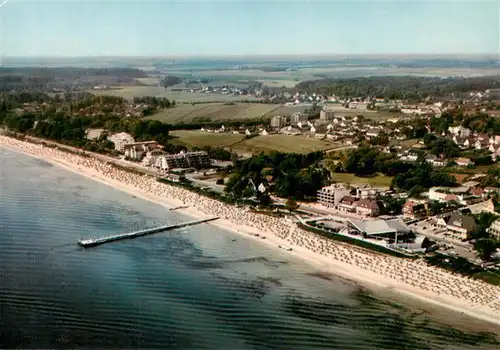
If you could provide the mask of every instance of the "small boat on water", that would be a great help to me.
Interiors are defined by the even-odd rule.
[[[233,241],[231,242],[234,242],[238,240],[235,238],[231,240]]]

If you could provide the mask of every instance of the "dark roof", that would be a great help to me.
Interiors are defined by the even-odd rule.
[[[379,207],[376,201],[368,199],[361,199],[357,204],[358,207],[373,209],[379,209]]]
[[[467,232],[471,232],[475,230],[476,228],[476,224],[474,218],[470,216],[465,215],[461,215],[457,213],[451,213],[445,220],[446,224],[452,226],[458,227],[466,229]]]
[[[343,197],[341,201],[340,202],[340,203],[352,205],[354,202],[355,204],[356,199],[354,197],[350,196],[346,196],[344,197]]]

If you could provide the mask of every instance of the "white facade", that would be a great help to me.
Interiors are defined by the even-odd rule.
[[[145,156],[142,161],[142,164],[145,166],[151,166],[155,165],[160,156],[164,154],[164,152],[160,150],[154,150],[150,152],[147,152]]]
[[[320,113],[320,119],[323,120],[333,120],[335,116],[334,110],[326,108],[324,108]]]
[[[291,117],[291,123],[292,125],[296,125],[300,122],[304,122],[308,120],[308,116],[305,114],[298,112],[296,113],[294,113]]]
[[[115,150],[122,152],[124,152],[125,145],[127,144],[134,143],[134,139],[130,134],[122,132],[123,133],[119,133],[108,136],[108,139],[114,143],[115,145]]]
[[[448,131],[452,134],[457,136],[464,137],[469,137],[471,134],[471,130],[467,128],[460,126],[456,126],[454,127],[449,127]]]
[[[427,197],[431,200],[440,201],[445,201],[445,199],[448,194],[444,192],[443,188],[439,187],[434,187],[429,190],[429,197]]]
[[[325,206],[329,207],[333,207],[337,206],[342,199],[350,194],[350,190],[343,185],[337,184],[333,184],[323,188],[319,190],[317,194],[318,202]]]
[[[489,234],[493,237],[500,240],[500,219],[495,220],[488,229]]]
[[[271,120],[270,125],[271,127],[276,128],[280,128],[286,125],[287,121],[287,118],[283,116],[274,116]]]

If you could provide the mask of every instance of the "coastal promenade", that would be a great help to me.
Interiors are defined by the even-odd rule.
[[[0,146],[34,156],[134,195],[171,208],[179,206],[190,206],[178,211],[201,218],[216,216],[221,217],[212,224],[259,241],[279,250],[279,245],[294,248],[289,254],[308,262],[315,269],[344,277],[373,288],[385,290],[415,298],[500,325],[500,287],[488,284],[482,281],[465,277],[434,266],[430,266],[422,259],[411,260],[384,255],[332,240],[299,228],[292,218],[268,216],[256,213],[208,198],[182,188],[158,182],[154,176],[130,173],[116,168],[100,160],[68,153],[55,149],[0,136]],[[255,236],[256,232],[267,239],[262,240]]]

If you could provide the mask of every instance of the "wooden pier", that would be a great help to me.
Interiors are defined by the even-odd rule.
[[[110,242],[127,239],[131,239],[147,235],[156,233],[199,224],[204,223],[218,219],[219,217],[206,218],[208,219],[197,220],[181,223],[171,225],[167,225],[150,228],[137,231],[133,232],[124,233],[98,238],[94,238],[83,240],[78,240],[78,245],[79,245],[85,248],[88,248]]]

